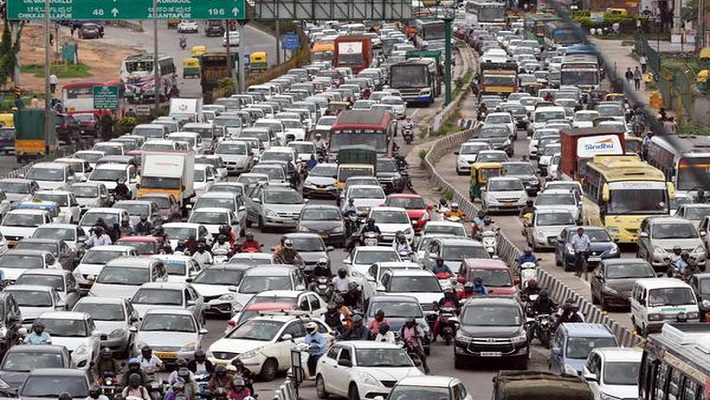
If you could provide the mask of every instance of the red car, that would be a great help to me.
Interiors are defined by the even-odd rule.
[[[458,282],[462,284],[469,282],[473,282],[474,278],[479,277],[483,279],[483,284],[488,291],[489,295],[513,296],[517,294],[516,281],[510,269],[503,261],[495,259],[475,258],[469,258],[462,261],[458,274]]]
[[[137,252],[141,255],[151,255],[158,254],[161,244],[157,238],[153,236],[128,236],[118,239],[115,244],[120,245],[130,246],[135,248]]]
[[[419,233],[431,218],[432,206],[427,206],[422,196],[414,194],[392,194],[387,196],[385,204],[390,207],[400,207],[406,209],[409,218],[413,225],[415,233]]]

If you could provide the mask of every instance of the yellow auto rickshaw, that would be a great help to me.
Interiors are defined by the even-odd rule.
[[[502,164],[498,162],[479,162],[471,165],[471,170],[469,192],[470,200],[474,201],[481,198],[481,189],[486,186],[487,182],[490,177],[503,176],[505,172]]]
[[[625,95],[624,93],[608,93],[606,96],[606,101],[613,101],[618,102],[622,104],[624,104],[626,100]]]
[[[183,67],[183,78],[192,77],[200,78],[200,60],[197,58],[191,57],[189,58],[185,58],[182,63]]]
[[[250,61],[250,70],[253,72],[262,72],[268,69],[267,52],[254,52],[249,55]]]
[[[330,103],[329,101],[327,113],[329,115],[338,115],[341,111],[346,110],[350,108],[350,104],[349,102],[339,101],[331,101]]]
[[[196,45],[191,48],[191,53],[192,57],[198,58],[205,54],[207,49],[206,46],[202,45]]]

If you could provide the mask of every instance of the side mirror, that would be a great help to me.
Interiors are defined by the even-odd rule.
[[[326,250],[327,252],[331,252],[334,251],[335,248],[332,246],[327,246]]]
[[[88,240],[88,237],[86,236],[79,236],[77,240],[79,242],[84,242]]]
[[[338,366],[348,367],[352,367],[352,363],[351,360],[343,359],[338,360]]]
[[[229,286],[228,289],[231,292],[237,292],[238,288],[235,286]]]
[[[239,212],[243,212],[246,211],[246,207],[244,206],[240,206],[238,209]]]
[[[202,328],[197,332],[201,335],[205,335],[208,334],[209,331],[207,329],[203,328]]]
[[[582,376],[585,380],[591,382],[596,382],[599,380],[598,379],[597,375],[588,371],[585,366]]]
[[[551,350],[551,354],[557,356],[561,356],[561,349],[558,347],[553,347]]]
[[[132,327],[129,327],[129,331],[134,333],[138,332],[138,328],[134,326],[130,326]]]
[[[191,300],[187,302],[187,306],[192,306],[196,305],[196,302],[193,300]]]
[[[458,155],[461,154],[457,151],[453,153],[456,155]]]
[[[283,335],[282,336],[280,339],[282,341],[289,341],[293,339],[292,335],[287,333]]]
[[[649,236],[647,232],[641,232],[639,235],[640,238],[648,238]]]
[[[258,198],[252,198],[252,201],[256,203],[261,203],[261,200]]]

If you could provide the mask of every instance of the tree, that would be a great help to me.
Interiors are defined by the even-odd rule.
[[[20,24],[13,43],[13,40],[11,27],[7,19],[5,19],[2,34],[0,37],[0,84],[4,87],[8,80],[12,79],[16,65],[16,55],[20,48],[20,41],[21,33],[24,23]]]

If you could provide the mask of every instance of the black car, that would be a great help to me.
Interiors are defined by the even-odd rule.
[[[0,151],[2,151],[6,154],[14,153],[15,149],[15,128],[11,127],[2,127],[0,130]]]
[[[602,227],[584,226],[584,232],[589,238],[591,243],[590,248],[590,252],[587,258],[587,266],[588,270],[592,270],[603,260],[620,258],[620,250],[618,246],[611,237],[606,229]],[[557,239],[555,246],[555,262],[557,266],[563,266],[565,271],[571,271],[575,269],[576,263],[576,256],[571,245],[571,241],[580,226],[571,226],[563,229]]]
[[[506,125],[486,125],[481,127],[476,136],[478,138],[490,140],[493,145],[494,150],[500,150],[505,151],[508,156],[512,157],[514,153],[510,131]]]
[[[305,233],[315,233],[321,236],[325,243],[337,246],[344,247],[346,241],[345,228],[342,215],[338,207],[332,205],[314,204],[304,206],[299,217],[299,221],[297,231]]]
[[[0,365],[0,379],[9,385],[9,390],[16,391],[22,384],[32,370],[46,368],[62,368],[69,369],[71,366],[71,358],[68,349],[61,345],[25,345],[23,346],[14,346],[6,352]]]
[[[331,266],[329,252],[333,251],[333,247],[329,246],[326,246],[324,241],[319,234],[311,233],[290,233],[283,236],[293,241],[293,247],[303,259],[305,266],[303,273],[310,274],[318,263],[325,260],[327,267],[332,270],[330,275],[334,275]]]
[[[101,38],[104,36],[104,32],[103,27],[97,24],[93,23],[84,23],[78,31],[78,37],[81,39],[92,39]]]
[[[19,335],[18,331],[21,326],[22,317],[19,307],[11,294],[2,292],[0,292],[0,307],[2,307],[2,312],[0,312],[0,332],[5,332],[3,336],[0,336],[0,353],[4,353],[17,342]]]
[[[522,182],[529,196],[536,196],[540,190],[541,184],[539,178],[536,176],[534,167],[528,162],[519,161],[521,162],[508,162],[502,163],[503,167],[506,172],[504,175],[519,178]]]
[[[377,160],[376,173],[376,177],[386,194],[395,193],[402,193],[404,189],[405,184],[404,180],[399,172],[399,169],[394,159],[388,158],[381,158]]]
[[[463,306],[458,319],[459,327],[455,338],[454,361],[454,368],[459,369],[466,367],[468,361],[477,360],[490,360],[494,359],[502,361],[513,360],[518,368],[523,370],[527,369],[529,353],[529,346],[524,325],[526,319],[523,311],[517,300],[510,296],[470,297]]]
[[[57,136],[60,141],[63,141],[68,144],[80,141],[80,135],[81,129],[77,121],[71,115],[62,113],[57,113],[55,120],[56,121],[55,126]]]
[[[208,20],[207,25],[205,29],[205,35],[208,37],[221,37],[224,35],[225,29],[223,24],[221,20]]]
[[[692,279],[688,282],[693,288],[697,296],[700,313],[700,322],[710,322],[710,272],[707,273],[700,273],[693,276],[697,279]]]
[[[613,307],[629,308],[630,304],[629,298],[634,284],[638,279],[655,277],[656,273],[649,263],[644,260],[636,258],[622,258],[616,259],[605,260],[593,271],[590,283],[591,289],[591,295],[593,304],[600,304],[603,311]]]

